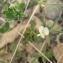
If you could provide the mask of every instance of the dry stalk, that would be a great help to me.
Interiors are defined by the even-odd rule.
[[[38,51],[43,57],[51,63],[52,63],[43,53],[39,50],[29,41],[28,42],[33,48],[34,46],[34,49]]]

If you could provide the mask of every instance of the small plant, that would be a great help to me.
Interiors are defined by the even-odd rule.
[[[31,24],[31,28],[27,28],[23,38],[23,41],[27,42],[30,41],[41,42],[42,40],[42,38],[41,37],[37,37],[38,32],[35,30],[35,24],[36,26],[35,20],[33,20],[29,23]]]
[[[23,12],[23,10],[25,6],[25,4],[23,3],[18,3],[18,2],[15,4],[8,3],[8,9],[3,12],[6,16],[7,19],[10,20],[21,21],[25,15]]]
[[[14,4],[8,3],[7,6],[7,10],[4,10],[3,13],[6,17],[6,21],[2,18],[0,18],[1,21],[6,22],[4,24],[0,29],[0,33],[4,33],[10,31],[11,30],[9,21],[15,20],[14,21],[14,22],[17,21],[21,21],[25,15],[23,12],[25,7],[25,5],[22,1],[21,3],[16,2],[16,4]],[[15,44],[13,44],[11,50],[13,53],[15,50],[17,45]],[[3,50],[0,52],[2,56],[3,55],[4,55],[8,53],[9,52]],[[1,61],[0,62],[1,63],[8,63],[3,60]],[[4,2],[3,3],[4,5]]]
[[[25,4],[23,2],[21,3],[16,2],[18,3],[14,4],[8,3],[8,7],[7,10],[6,10],[3,12],[7,19],[6,23],[5,23],[4,27],[0,28],[0,33],[4,33],[10,30],[10,25],[8,21],[14,20],[15,21],[21,21],[25,15],[23,12],[24,7],[25,9]]]

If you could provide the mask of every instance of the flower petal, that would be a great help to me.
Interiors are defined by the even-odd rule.
[[[41,34],[44,29],[44,27],[42,26],[39,27],[39,31]]]
[[[10,4],[10,8],[9,6],[10,10],[11,8],[15,8],[15,5],[14,4]]]
[[[41,36],[44,40],[45,37],[46,36],[42,33],[41,32]]]
[[[36,35],[39,36],[41,36],[41,34]]]
[[[49,30],[46,26],[43,31],[44,34],[47,35],[49,34]]]

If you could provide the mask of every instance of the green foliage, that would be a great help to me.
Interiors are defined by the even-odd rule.
[[[49,59],[50,57],[51,59],[54,54],[52,50],[50,48],[46,54],[46,55]]]
[[[36,24],[35,19],[30,22],[30,23],[32,27],[35,27]]]
[[[29,63],[34,63],[36,59],[37,59],[42,56],[38,53],[36,53],[33,57],[35,58]]]
[[[51,32],[62,33],[63,33],[63,31],[61,30],[51,30]]]
[[[28,41],[33,41],[38,42],[42,42],[42,38],[41,37],[37,37],[38,32],[35,30],[35,26],[36,24],[35,20],[33,20],[30,22],[31,26],[31,27],[26,29],[26,31],[24,35],[23,41],[27,42]]]
[[[19,3],[17,8],[19,9],[17,10],[20,10],[24,8],[25,6],[25,4],[23,3]]]
[[[29,63],[34,63],[37,58],[38,60],[38,57],[36,57]]]
[[[57,22],[57,19],[55,19],[55,20],[51,27],[50,26],[50,30],[53,29],[53,28]]]
[[[11,49],[13,53],[15,51],[17,44],[13,44]]]
[[[0,33],[3,33],[9,31],[10,27],[10,25],[8,21],[7,23],[6,21],[5,26],[4,28],[0,28]]]
[[[25,15],[23,12],[23,10],[25,6],[25,4],[23,3],[19,3],[17,1],[15,7],[11,8],[10,9],[10,5],[12,4],[8,3],[8,7],[6,11],[5,9],[4,13],[3,11],[4,15],[6,15],[6,17],[8,20],[21,21]],[[38,38],[37,35],[39,32],[36,31],[35,28],[36,23],[35,20],[33,20],[30,22],[31,26],[31,27],[26,29],[26,31],[22,40],[26,42],[31,41],[37,42],[41,42],[44,40],[39,36]],[[5,26],[6,27],[0,28],[0,33],[2,33],[6,32],[10,30],[10,25],[8,21],[7,23],[6,21]],[[44,2],[42,2],[38,0],[35,1],[38,2],[40,4],[42,4],[46,6],[54,7],[55,9],[55,6],[59,6],[58,5],[62,6],[63,4],[48,4]],[[50,48],[48,51],[42,51],[42,53],[44,53],[48,58],[52,58],[53,54],[53,52]],[[31,63],[35,63],[34,62],[37,58],[41,57],[41,53],[40,55],[39,53],[35,55],[34,58]],[[17,55],[15,55],[19,58],[23,56],[25,54],[23,53],[17,52]],[[14,52],[17,46],[17,44],[13,44],[11,49],[12,51],[13,52]],[[49,32],[58,32],[63,33],[63,31],[56,30],[52,30]],[[42,21],[45,27],[47,27],[45,20],[42,18]],[[50,28],[51,30],[54,26],[56,22],[55,20],[53,24]],[[24,51],[25,48],[26,47],[22,47]],[[42,56],[43,59],[42,60],[46,59]],[[31,6],[32,5],[28,6],[31,7]],[[3,63],[5,62],[0,62]],[[33,1],[34,1],[35,0],[33,0]],[[48,38],[48,40],[49,40],[49,39]]]
[[[23,40],[26,41],[32,41],[33,36],[35,35],[34,28],[27,28],[25,33],[24,36]]]
[[[43,49],[42,53],[45,54],[48,58],[52,58],[54,54],[52,49],[47,49],[49,50],[45,51]]]
[[[21,21],[25,15],[26,15],[23,13],[23,9],[24,9],[25,5],[24,3],[18,3],[17,1],[16,5],[13,4],[10,4],[9,2],[7,6],[9,7],[7,8],[8,9],[3,12],[3,14],[6,16],[7,20]],[[6,32],[10,30],[10,24],[8,22],[5,23],[5,27],[4,28],[0,28],[0,33],[3,33]],[[12,7],[10,7],[12,5]],[[18,3],[18,4],[17,3]]]
[[[6,16],[7,19],[10,20],[14,20],[15,16],[15,12],[11,9],[7,8],[9,9],[3,12]]]
[[[45,56],[48,57],[50,60],[52,58],[54,54],[53,51],[54,50],[49,49],[49,50],[45,52],[44,50],[43,53],[43,54],[47,55]],[[43,63],[47,62],[46,61],[44,57],[42,57],[42,59]],[[41,58],[41,55],[40,56]]]
[[[9,20],[13,20],[17,21],[22,20],[25,15],[23,12],[22,12],[25,6],[25,4],[23,3],[19,3],[14,6],[16,7],[10,8],[11,4],[9,2],[8,4],[8,9],[3,12],[4,14],[5,16],[6,14],[6,18]]]
[[[46,55],[48,58],[52,58],[54,54],[52,50],[50,48],[49,50],[45,52],[46,51],[42,51],[42,53]],[[41,57],[41,54],[38,53],[33,56],[35,58],[30,62],[33,63],[34,63],[36,59],[39,59],[37,58]],[[46,61],[44,57],[42,56],[42,61],[45,62]]]
[[[44,18],[41,17],[41,19],[45,27],[47,26],[45,21]]]

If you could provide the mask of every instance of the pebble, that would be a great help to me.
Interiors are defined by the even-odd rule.
[[[63,43],[58,44],[60,45],[55,46],[53,50],[55,59],[59,62],[56,63],[63,63],[63,54],[62,56],[63,52]]]
[[[45,6],[44,8],[45,16],[47,19],[54,20],[56,17],[57,19],[59,15],[62,10],[62,6],[55,6],[55,8],[49,6]],[[47,4],[58,4],[63,3],[59,0],[47,0]]]

